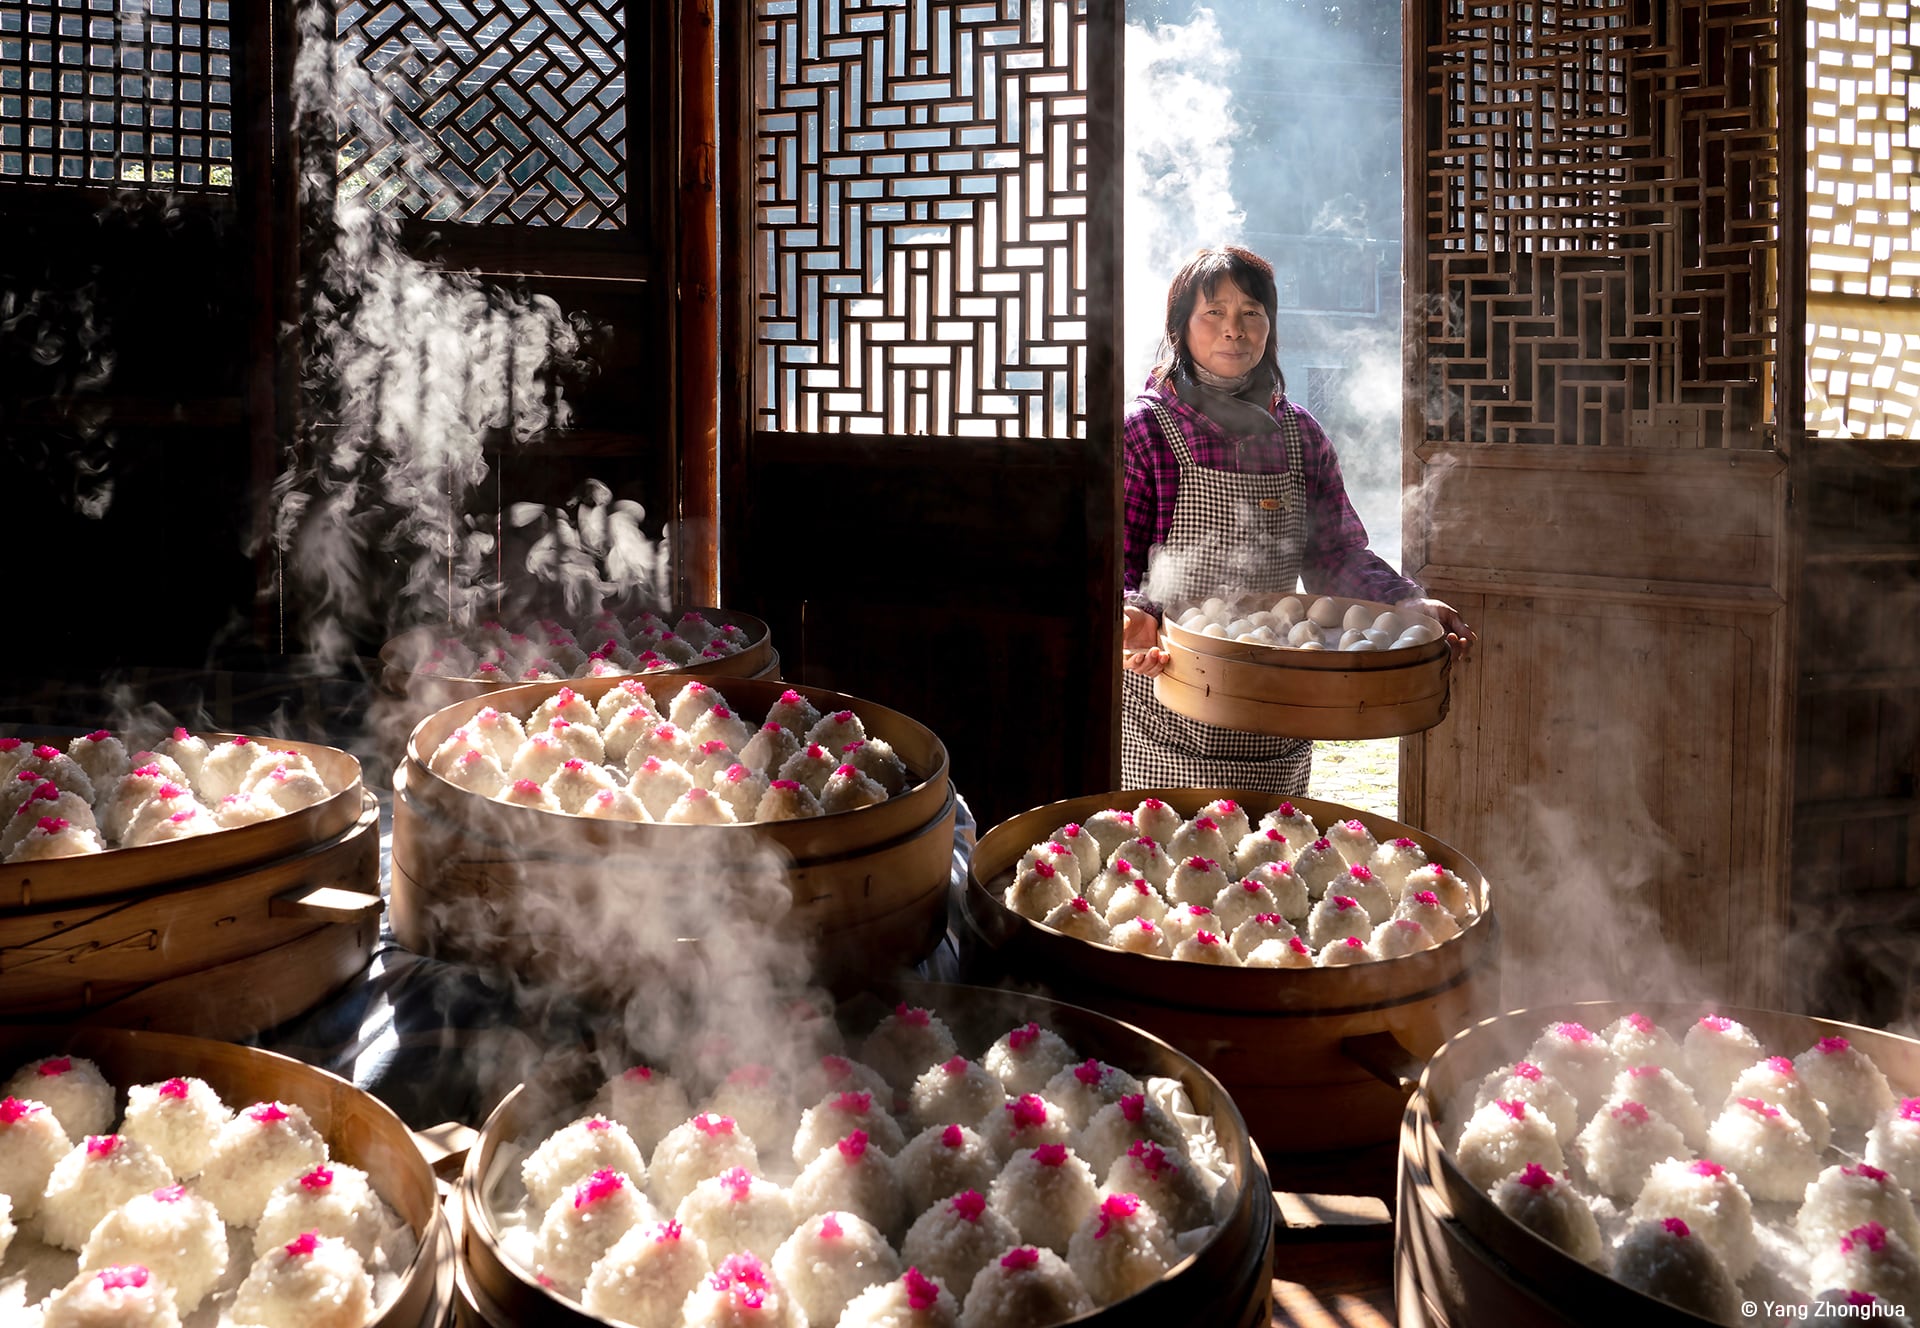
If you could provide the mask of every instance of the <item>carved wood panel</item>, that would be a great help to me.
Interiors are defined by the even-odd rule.
[[[754,97],[752,207],[756,340],[754,426],[765,430],[1065,438],[1087,431],[1088,0],[755,0],[751,79]]]
[[[335,28],[340,55],[386,94],[379,109],[356,105],[340,126],[339,167],[342,194],[364,193],[375,206],[421,220],[621,231],[629,222],[627,4],[587,0],[337,0]]]
[[[1580,0],[1540,3],[1433,0],[1426,14],[1424,149],[1426,236],[1426,437],[1454,442],[1741,447],[1769,445],[1776,336],[1778,185],[1778,24],[1772,0]]]
[[[233,183],[234,42],[229,0],[0,0],[0,183],[61,184],[112,187],[147,181],[183,191],[229,190]]]
[[[1808,225],[1807,426],[1826,436],[1920,439],[1920,258],[1915,245],[1913,120],[1920,115],[1920,82],[1913,75],[1920,33],[1912,7],[1900,0],[1810,0],[1807,7]]]

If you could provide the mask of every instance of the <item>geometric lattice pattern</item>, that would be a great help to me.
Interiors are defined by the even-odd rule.
[[[1883,0],[1808,0],[1807,68],[1809,261],[1807,349],[1808,425],[1817,435],[1920,439],[1920,255],[1915,248],[1915,119],[1920,117],[1920,79],[1913,78],[1920,25],[1910,4]]]
[[[233,159],[233,38],[228,0],[0,0],[0,182],[105,185],[150,182],[188,191],[231,188]]]
[[[1086,435],[1088,0],[754,0],[756,368],[756,426],[766,430],[1062,438]]]
[[[1429,436],[1466,443],[1755,447],[1770,443],[1776,338],[1778,186],[1778,22],[1774,0],[1584,0],[1576,3],[1429,0],[1427,155]]]
[[[341,107],[338,170],[342,195],[363,195],[377,209],[430,221],[623,229],[628,219],[626,4],[593,0],[338,0],[335,24],[338,59],[378,87],[377,102]]]

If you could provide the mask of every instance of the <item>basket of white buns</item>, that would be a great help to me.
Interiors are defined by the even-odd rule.
[[[1170,658],[1166,670],[1154,679],[1155,698],[1186,718],[1239,731],[1317,739],[1349,739],[1403,736],[1436,726],[1447,714],[1451,654],[1442,625],[1430,616],[1377,602],[1333,596],[1242,596],[1169,607],[1164,622],[1162,644]]]

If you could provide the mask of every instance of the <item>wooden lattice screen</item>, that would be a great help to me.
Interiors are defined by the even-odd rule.
[[[1810,0],[1808,7],[1808,206],[1810,227],[1807,344],[1807,424],[1818,435],[1920,439],[1920,252],[1916,253],[1913,119],[1920,114],[1920,81],[1913,77],[1920,30],[1913,7],[1898,0]]]
[[[1451,442],[1753,447],[1771,442],[1776,295],[1778,20],[1772,0],[1594,0],[1554,3],[1436,0],[1427,15],[1426,290],[1427,437]]]
[[[1087,0],[755,0],[753,221],[757,351],[754,425],[766,430],[1062,438],[1084,436],[1087,422]]]
[[[388,94],[378,116],[359,109],[341,124],[340,167],[343,193],[365,191],[373,205],[419,220],[618,230],[629,225],[627,5],[599,0],[408,0],[338,0],[335,30],[343,53]]]
[[[114,186],[146,181],[185,191],[229,190],[232,186],[234,81],[229,0],[0,0],[0,182]]]

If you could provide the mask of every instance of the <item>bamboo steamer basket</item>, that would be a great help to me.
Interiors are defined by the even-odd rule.
[[[470,677],[455,677],[416,671],[408,661],[422,657],[441,633],[430,627],[418,627],[389,640],[379,651],[382,687],[392,696],[410,699],[421,705],[423,713],[502,689],[513,684]],[[716,624],[738,626],[749,635],[749,644],[739,652],[722,660],[706,661],[638,676],[746,677],[771,680],[780,678],[780,657],[772,645],[770,629],[762,619],[738,611],[705,607],[695,610]]]
[[[112,897],[187,882],[294,855],[335,838],[355,825],[363,816],[363,779],[359,762],[348,753],[325,745],[246,735],[277,750],[290,749],[306,756],[334,794],[321,802],[279,818],[193,838],[113,850],[101,854],[0,865],[0,910]],[[240,735],[220,733],[197,734],[212,747]]]
[[[332,1158],[365,1171],[376,1191],[414,1231],[419,1247],[398,1288],[368,1322],[368,1328],[440,1328],[452,1302],[454,1249],[435,1178],[409,1129],[382,1102],[335,1075],[276,1053],[195,1037],[120,1029],[29,1030],[15,1027],[0,1033],[0,1049],[6,1053],[5,1071],[41,1055],[72,1054],[92,1060],[118,1089],[181,1075],[206,1081],[230,1107],[272,1099],[301,1106],[327,1141]]]
[[[1170,657],[1165,671],[1153,679],[1156,699],[1180,715],[1224,728],[1262,734],[1326,740],[1372,739],[1413,734],[1437,726],[1448,714],[1451,652],[1444,637],[1422,646],[1372,652],[1312,651],[1226,640],[1194,632],[1169,621],[1163,624],[1162,645]],[[1339,597],[1326,597],[1343,613],[1356,604],[1384,614],[1390,605]]]
[[[1566,1328],[1630,1323],[1655,1328],[1700,1328],[1712,1321],[1631,1289],[1568,1255],[1508,1217],[1461,1175],[1445,1142],[1456,1139],[1481,1078],[1522,1055],[1548,1024],[1571,1019],[1596,1031],[1637,1010],[1672,1032],[1707,1014],[1723,1014],[1748,1026],[1764,1046],[1779,1054],[1797,1054],[1824,1036],[1844,1036],[1875,1060],[1900,1096],[1920,1095],[1920,1041],[1853,1025],[1788,1013],[1692,1003],[1589,1002],[1519,1010],[1484,1021],[1457,1034],[1431,1058],[1405,1113],[1399,1144],[1395,1265],[1396,1307],[1402,1328],[1448,1328],[1491,1323]],[[1749,1292],[1753,1299],[1779,1299]]]
[[[1211,1328],[1263,1328],[1271,1321],[1272,1199],[1264,1164],[1233,1101],[1218,1081],[1195,1062],[1151,1035],[1094,1011],[1024,994],[973,987],[905,981],[892,990],[903,999],[932,1008],[953,1030],[964,1052],[976,1057],[1008,1029],[1035,1020],[1057,1032],[1077,1049],[1141,1076],[1166,1076],[1182,1081],[1197,1111],[1212,1117],[1221,1147],[1233,1164],[1238,1189],[1230,1210],[1207,1244],[1175,1266],[1158,1282],[1133,1296],[1071,1322],[1091,1328],[1158,1328],[1171,1324],[1206,1325]],[[484,1198],[502,1145],[566,1123],[598,1083],[533,1083],[519,1085],[495,1109],[467,1157],[457,1194],[461,1231],[454,1321],[463,1328],[588,1328],[608,1322],[587,1313],[576,1301],[542,1286],[501,1251],[498,1221]]]
[[[377,940],[379,912],[379,808],[353,757],[330,747],[273,741],[306,753],[336,793],[321,803],[275,820],[185,840],[5,867],[8,904],[0,907],[0,1009],[25,1023],[82,1021],[231,1038],[245,1038],[309,1010],[368,964]]]
[[[650,861],[708,846],[726,861],[739,861],[746,842],[772,843],[785,857],[792,905],[778,925],[815,944],[821,980],[837,987],[913,964],[934,950],[945,930],[956,810],[945,747],[931,731],[897,711],[834,692],[797,686],[823,713],[852,708],[870,733],[889,742],[919,783],[878,806],[802,820],[709,827],[601,821],[510,805],[464,791],[429,771],[426,760],[449,734],[487,704],[524,716],[564,684],[593,703],[624,680],[611,678],[522,686],[459,703],[432,714],[414,730],[395,778],[391,905],[394,932],[407,947],[541,980],[555,977],[556,938],[524,923],[517,902],[527,892],[564,899],[588,870],[644,877]],[[787,687],[775,681],[725,678],[712,683],[740,714],[763,715]],[[448,911],[475,906],[504,923],[478,938],[444,923]],[[644,675],[637,680],[658,699],[667,700],[687,681],[679,676]]]
[[[965,971],[1039,984],[1058,996],[1137,1025],[1184,1052],[1228,1087],[1265,1155],[1309,1154],[1392,1142],[1422,1061],[1457,1030],[1499,1006],[1499,924],[1488,883],[1467,856],[1435,836],[1372,813],[1305,798],[1289,799],[1321,825],[1358,818],[1380,842],[1405,836],[1469,884],[1480,912],[1456,938],[1403,958],[1328,969],[1225,968],[1129,953],[1080,941],[1018,915],[1000,901],[1020,855],[1065,823],[1083,821],[1106,807],[1130,808],[1154,796],[1188,817],[1219,797],[1233,798],[1255,819],[1282,801],[1275,795],[1221,789],[1117,791],[1073,799],[1024,812],[987,832],[975,848],[959,926]]]

